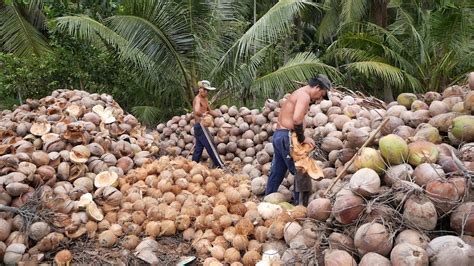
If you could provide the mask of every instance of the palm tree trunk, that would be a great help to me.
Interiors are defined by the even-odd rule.
[[[383,89],[383,93],[384,101],[388,103],[394,101],[393,93],[391,88],[390,85],[386,84],[385,83]]]
[[[371,5],[371,9],[372,19],[375,24],[384,28],[386,28],[388,24],[388,10],[387,5],[388,7],[389,0],[373,0],[373,4]]]
[[[387,5],[388,7],[389,0],[373,0],[373,2],[371,6],[371,17],[373,22],[377,25],[383,28],[387,28],[388,22],[388,10]],[[389,102],[394,101],[392,88],[388,84],[384,84],[383,93],[384,101]]]

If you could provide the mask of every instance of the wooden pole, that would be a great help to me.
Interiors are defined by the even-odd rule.
[[[328,194],[337,182],[340,179],[344,176],[347,170],[352,164],[360,153],[364,147],[365,147],[371,143],[374,139],[377,134],[388,121],[388,118],[385,118],[376,130],[372,132],[370,136],[365,142],[359,149],[357,153],[352,157],[350,161],[348,161],[342,170],[325,192],[325,196],[329,195]]]

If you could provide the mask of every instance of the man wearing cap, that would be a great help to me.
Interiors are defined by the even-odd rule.
[[[211,135],[205,126],[201,125],[201,120],[205,115],[209,114],[214,117],[219,115],[218,113],[210,109],[207,96],[208,96],[208,91],[212,91],[217,88],[211,87],[210,82],[206,80],[198,81],[199,90],[193,101],[193,112],[195,120],[194,130],[195,140],[196,138],[195,149],[192,158],[193,161],[198,162],[200,161],[204,148],[206,148],[206,150],[213,162],[215,167],[223,168],[224,164],[220,158],[218,153],[212,140]]]
[[[304,128],[303,121],[311,103],[321,99],[328,99],[328,90],[333,86],[325,75],[319,75],[308,80],[308,85],[298,89],[291,94],[282,105],[278,119],[278,126],[276,130],[273,134],[272,141],[274,151],[270,173],[267,184],[265,195],[277,192],[280,185],[288,169],[291,174],[295,175],[295,179],[302,175],[297,175],[294,161],[291,155],[291,136],[292,132],[296,133],[297,139],[299,143],[307,143],[313,147],[315,146],[314,139],[304,136]],[[298,205],[299,201],[299,190],[294,191],[294,203]]]

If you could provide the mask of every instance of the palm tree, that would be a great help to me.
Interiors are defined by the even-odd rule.
[[[223,91],[244,97],[250,95],[261,95],[267,97],[281,97],[282,92],[296,88],[295,80],[305,80],[311,77],[316,73],[324,73],[336,80],[340,80],[340,73],[333,67],[324,63],[312,52],[297,53],[285,62],[277,62],[277,67],[263,72],[261,67],[268,59],[267,55],[275,46],[285,41],[287,37],[292,35],[295,19],[299,17],[303,11],[310,9],[317,9],[322,6],[309,1],[299,0],[281,0],[273,6],[254,24],[225,52],[212,72],[213,76],[224,89]]]
[[[26,57],[34,55],[43,55],[51,52],[51,51],[46,38],[43,34],[46,28],[45,21],[45,17],[42,10],[43,2],[39,0],[32,0],[25,4],[20,1],[11,1],[7,2],[2,0],[0,3],[0,26],[0,51],[8,52],[20,57]]]
[[[458,80],[474,66],[472,60],[465,60],[473,56],[473,31],[472,14],[467,7],[466,3],[460,1],[453,5],[440,5],[429,11],[417,5],[399,5],[397,10],[396,19],[387,29],[371,23],[351,23],[341,30],[341,37],[330,46],[328,56],[336,58],[346,63],[340,67],[347,73],[356,73],[363,76],[369,81],[381,82],[384,88],[384,95],[387,101],[392,99],[392,88],[399,92],[408,90],[419,92],[430,90],[437,91],[451,83]]]
[[[95,20],[87,16],[65,16],[57,19],[58,29],[90,42],[96,46],[115,50],[120,59],[129,63],[133,70],[133,74],[143,80],[146,90],[138,92],[143,94],[145,101],[134,109],[136,113],[142,113],[150,117],[159,112],[157,106],[169,106],[172,111],[174,102],[177,108],[183,106],[183,98],[189,104],[193,96],[192,89],[198,79],[209,79],[222,89],[219,95],[223,97],[229,92],[271,93],[274,88],[293,88],[292,80],[307,78],[317,71],[321,71],[335,77],[339,74],[334,68],[323,64],[312,53],[297,55],[280,68],[271,75],[269,71],[262,72],[260,68],[265,61],[265,48],[276,44],[289,34],[295,17],[304,9],[317,7],[314,3],[304,0],[281,0],[244,33],[240,33],[246,26],[242,19],[243,13],[251,11],[248,5],[239,1],[228,0],[224,1],[198,0],[190,1],[124,0],[122,13],[100,20]]]
[[[146,89],[135,93],[142,95],[143,102],[133,110],[138,114],[149,117],[153,117],[161,110],[176,111],[176,108],[189,107],[193,94],[193,87],[198,79],[209,79],[207,74],[213,65],[226,42],[218,42],[223,38],[227,38],[229,43],[233,37],[229,28],[237,21],[235,17],[239,4],[235,1],[171,1],[149,0],[124,0],[121,13],[100,20],[96,20],[84,15],[61,17],[57,19],[58,29],[90,42],[97,47],[114,50],[120,59],[130,65],[132,73],[140,80]],[[158,106],[166,106],[170,108],[155,108]]]

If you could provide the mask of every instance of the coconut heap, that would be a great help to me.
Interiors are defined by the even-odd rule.
[[[162,241],[171,238],[183,244],[168,252],[180,255],[196,255],[202,265],[286,265],[303,264],[346,265],[358,263],[362,265],[434,265],[473,265],[474,206],[470,181],[472,175],[474,154],[473,111],[474,93],[457,86],[446,89],[442,94],[430,92],[424,95],[401,94],[396,101],[386,106],[377,100],[335,90],[330,100],[313,105],[305,120],[310,129],[306,133],[317,140],[318,148],[310,155],[315,157],[326,178],[313,182],[313,193],[308,207],[290,205],[293,176],[287,176],[277,192],[262,198],[272,155],[271,138],[281,103],[269,100],[263,111],[222,107],[222,116],[208,122],[224,157],[229,161],[242,164],[242,168],[235,173],[192,162],[185,158],[192,149],[192,120],[190,115],[174,118],[165,126],[159,125],[160,136],[147,134],[133,116],[125,114],[110,96],[76,91],[55,91],[52,95],[37,101],[30,101],[13,111],[3,111],[0,118],[0,185],[0,258],[7,264],[54,260],[59,265],[75,262],[82,251],[71,248],[81,241],[92,241],[99,253],[105,257],[106,250],[119,249],[117,256],[134,257],[151,264],[168,264],[177,262],[163,261],[169,254],[163,251]],[[385,123],[367,148],[359,149],[381,123]],[[171,155],[157,158],[158,147]],[[355,153],[359,154],[353,164],[348,165]],[[334,182],[334,188],[325,193]]]
[[[153,155],[158,151],[155,135],[147,134],[136,118],[124,112],[110,95],[90,94],[84,91],[70,90],[59,90],[40,100],[30,100],[13,111],[5,110],[0,113],[0,260],[7,265],[25,261],[41,261],[47,251],[52,250],[69,239],[75,239],[85,233],[85,229],[78,225],[84,222],[102,220],[102,215],[107,213],[108,208],[113,208],[121,203],[122,193],[114,187],[130,170],[152,160]]]
[[[446,265],[451,264],[470,265],[474,263],[473,237],[474,233],[474,204],[472,200],[471,179],[474,175],[474,93],[465,87],[453,86],[446,89],[443,93],[431,92],[421,95],[406,93],[400,94],[395,102],[385,105],[377,101],[348,92],[333,91],[331,100],[312,105],[305,119],[308,128],[306,134],[317,140],[318,148],[315,154],[326,178],[320,181],[312,181],[313,191],[308,208],[292,206],[284,201],[291,201],[293,176],[287,175],[277,193],[266,196],[257,207],[261,220],[254,222],[254,231],[248,235],[261,242],[256,228],[266,232],[260,265],[275,263],[291,264],[296,263],[320,263],[328,265],[346,265],[358,263],[362,265],[396,265],[419,264]],[[264,192],[272,153],[271,138],[282,100],[278,102],[268,100],[263,111],[224,106],[220,109],[222,116],[214,119],[214,127],[210,127],[221,154],[227,160],[243,163],[242,174],[250,176],[252,193],[259,196]],[[192,116],[188,114],[171,120],[157,127],[166,151],[175,154],[187,155],[192,150]],[[366,148],[359,149],[371,135],[376,133],[375,138]],[[288,219],[288,210],[296,210],[298,219]],[[281,234],[270,233],[276,226]],[[374,131],[384,122],[379,133]],[[357,158],[350,164],[355,153]],[[327,189],[335,182],[334,188]],[[335,180],[338,175],[343,178]]]

